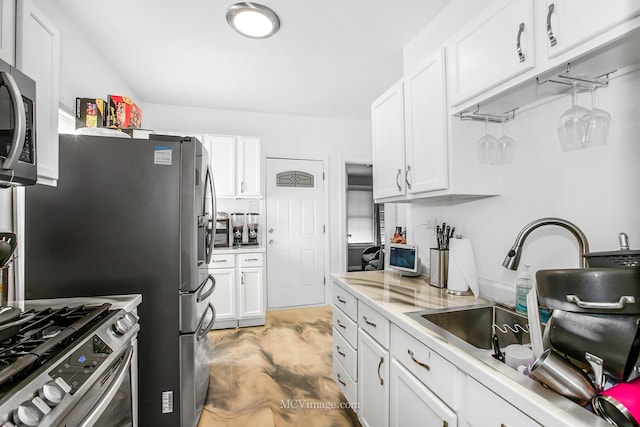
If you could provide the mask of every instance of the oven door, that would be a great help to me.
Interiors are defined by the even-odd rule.
[[[61,420],[50,425],[69,427],[137,427],[137,374],[136,369],[137,363],[137,340],[134,340],[120,355],[112,364],[103,376],[101,380],[97,381],[82,395],[82,399],[74,406],[68,409]]]

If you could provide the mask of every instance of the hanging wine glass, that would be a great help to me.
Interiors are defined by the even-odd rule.
[[[560,118],[558,130],[558,134],[560,141],[562,151],[566,152],[580,149],[584,147],[585,133],[585,123],[582,119],[590,110],[576,104],[578,90],[576,81],[574,82],[572,93],[572,105]]]
[[[498,140],[493,136],[488,134],[488,118],[485,118],[485,135],[480,138],[477,143],[477,151],[479,163],[482,165],[492,165],[496,163],[496,152]]]
[[[582,119],[585,130],[585,138],[584,143],[585,147],[591,147],[606,144],[611,120],[611,115],[606,111],[596,108],[596,93],[597,85],[593,85],[591,88],[591,96],[592,108],[588,113],[584,115]]]
[[[501,121],[501,127],[500,136],[497,141],[497,164],[502,165],[511,164],[512,162],[515,149],[515,140],[508,136],[504,135],[504,127],[505,121]]]

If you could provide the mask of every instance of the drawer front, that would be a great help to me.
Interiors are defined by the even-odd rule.
[[[209,266],[209,268],[235,268],[235,254],[217,254],[213,253]]]
[[[353,321],[345,314],[341,310],[333,308],[333,325],[334,329],[338,331],[346,340],[352,347],[357,349],[357,324]]]
[[[333,334],[333,353],[335,358],[340,361],[347,373],[355,380],[357,380],[357,352],[346,340],[341,334],[337,332],[334,327]]]
[[[338,360],[334,356],[333,361],[333,377],[348,402],[353,403],[352,408],[357,411],[357,404],[355,404],[357,401],[357,382],[352,379]]]
[[[391,329],[391,351],[394,357],[398,360],[427,387],[451,408],[455,411],[460,410],[460,370],[416,339],[394,325]]]
[[[470,426],[475,427],[495,426],[520,427],[542,427],[538,423],[476,381],[472,377],[467,377],[467,400],[468,422]]]
[[[359,302],[358,309],[358,326],[364,330],[379,343],[385,348],[389,349],[389,336],[390,322],[384,317],[365,304]]]
[[[341,287],[334,283],[332,291],[333,299],[333,304],[340,309],[350,317],[353,321],[357,321],[357,299],[352,295],[346,291]]]
[[[261,267],[263,264],[263,253],[241,253],[243,254],[238,254],[239,262],[240,267]]]

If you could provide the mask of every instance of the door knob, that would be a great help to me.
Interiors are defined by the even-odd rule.
[[[273,239],[271,239],[267,242],[270,244],[273,244]]]
[[[273,233],[274,231],[274,229],[273,228],[269,228],[268,231],[269,233]]]

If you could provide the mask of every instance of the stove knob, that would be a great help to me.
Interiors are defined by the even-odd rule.
[[[39,396],[48,406],[53,407],[59,404],[67,393],[61,386],[54,381],[48,381],[39,391]]]
[[[115,333],[119,335],[124,335],[137,323],[138,319],[134,314],[130,313],[126,313],[124,316],[115,321],[112,327]]]
[[[14,422],[19,426],[24,427],[24,426],[33,427],[37,426],[40,422],[44,415],[36,406],[33,402],[27,401],[18,406],[13,415]]]

